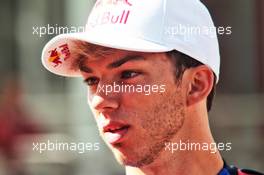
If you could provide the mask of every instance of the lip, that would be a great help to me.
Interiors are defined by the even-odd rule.
[[[127,133],[130,127],[129,125],[116,122],[110,122],[110,123],[103,127],[103,130],[104,136],[107,142],[111,143],[109,144],[113,144],[120,143],[123,139],[124,137]]]

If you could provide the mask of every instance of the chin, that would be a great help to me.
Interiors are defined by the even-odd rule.
[[[139,167],[140,167],[140,166],[137,160],[136,160],[131,157],[126,156],[122,154],[122,153],[117,150],[115,150],[113,151],[115,158],[120,165],[124,166]]]
[[[126,166],[127,164],[126,165],[127,159],[123,154],[122,156],[122,152],[121,154],[118,150],[113,150],[113,155],[114,153],[115,158],[120,165]]]
[[[117,149],[119,148],[115,148],[111,147],[111,149],[113,153],[115,158],[120,165],[126,166],[130,164],[129,162],[130,162],[129,158],[126,154],[125,156],[122,152],[119,152],[121,151]]]

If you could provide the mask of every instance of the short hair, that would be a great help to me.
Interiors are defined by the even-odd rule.
[[[77,71],[87,58],[91,59],[94,58],[107,57],[105,56],[113,54],[115,49],[98,45],[89,43],[84,41],[74,40],[72,43],[73,46],[72,47],[71,51],[72,55],[72,59],[74,60],[71,65],[71,69],[76,71],[76,69]]]
[[[175,77],[176,83],[180,83],[182,79],[182,76],[185,70],[190,68],[197,67],[204,64],[196,60],[191,57],[176,50],[174,50],[172,51],[166,52],[167,57],[173,61],[175,68]],[[216,91],[216,77],[214,73],[214,83],[212,88],[208,96],[207,97],[206,105],[208,113],[211,110],[213,101]]]

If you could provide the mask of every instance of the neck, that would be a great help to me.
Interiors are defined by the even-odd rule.
[[[199,112],[192,111],[190,116],[186,116],[184,125],[181,129],[171,141],[170,145],[170,149],[166,146],[155,161],[148,165],[141,167],[132,167],[126,166],[126,175],[186,175],[194,174],[213,175],[217,174],[221,170],[223,166],[223,161],[219,152],[217,149],[210,149],[210,145],[215,142],[214,141],[209,128],[207,111],[197,113]],[[184,143],[189,144],[189,150],[184,150],[184,145],[180,151],[180,143]],[[202,149],[202,145],[208,145],[206,149]],[[174,142],[174,150],[171,148]],[[198,144],[200,144],[200,149],[198,148]],[[175,149],[178,144],[178,150]],[[168,143],[165,144],[168,145]]]

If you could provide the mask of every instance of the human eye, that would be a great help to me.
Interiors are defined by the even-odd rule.
[[[136,77],[141,74],[140,72],[131,70],[125,70],[127,71],[123,71],[121,74],[121,79],[128,79]]]
[[[89,86],[93,86],[98,84],[99,82],[99,78],[95,77],[89,77],[85,79],[84,82],[86,84]]]

